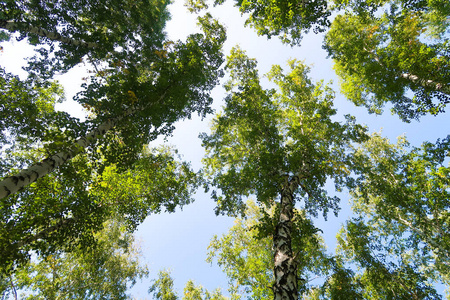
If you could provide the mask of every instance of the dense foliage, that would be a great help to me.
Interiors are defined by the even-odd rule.
[[[325,218],[330,210],[337,214],[339,209],[339,197],[330,196],[325,188],[327,179],[332,179],[338,192],[345,186],[352,187],[354,182],[349,175],[354,169],[352,144],[361,142],[367,139],[364,127],[355,123],[354,117],[345,116],[346,122],[336,122],[331,119],[337,113],[333,106],[333,94],[330,88],[322,83],[313,84],[307,76],[308,67],[296,61],[289,61],[290,72],[284,73],[280,66],[273,66],[268,78],[278,85],[278,89],[265,90],[261,87],[255,60],[248,58],[242,50],[235,48],[227,59],[226,67],[230,74],[230,79],[225,85],[228,95],[225,99],[224,111],[214,119],[211,134],[201,136],[207,153],[204,162],[213,190],[213,197],[217,203],[217,213],[227,213],[235,216],[244,213],[245,205],[243,201],[244,197],[255,196],[258,203],[269,207],[276,204],[276,212],[271,216],[266,215],[261,232],[273,238],[274,249],[274,299],[294,299],[305,292],[304,283],[299,279],[304,267],[309,259],[306,248],[299,247],[294,253],[293,242],[295,235],[305,244],[314,243],[315,228],[300,214],[295,213],[294,206],[298,203],[308,216],[317,216],[322,211]]]
[[[449,47],[448,36],[450,32],[450,3],[445,0],[428,0],[418,1],[396,0],[355,0],[311,1],[245,0],[236,0],[234,3],[246,19],[246,24],[255,28],[258,34],[268,37],[279,36],[282,42],[292,45],[300,45],[302,35],[313,28],[315,32],[328,31],[323,45],[335,63],[336,72],[341,80],[343,94],[357,105],[364,105],[372,112],[380,113],[385,103],[392,103],[394,112],[406,122],[426,114],[436,115],[445,111],[446,105],[450,102]],[[188,0],[188,5],[193,12],[208,8],[208,0]],[[215,5],[223,4],[225,0],[209,1]]]
[[[44,257],[89,247],[97,242],[96,234],[104,222],[117,215],[124,219],[127,230],[131,233],[150,213],[169,212],[192,201],[191,197],[200,180],[199,176],[170,149],[148,149],[147,144],[159,135],[169,134],[177,120],[190,117],[194,111],[204,117],[209,111],[212,100],[209,93],[222,75],[221,66],[223,60],[221,50],[225,37],[224,28],[208,14],[198,18],[202,33],[191,34],[185,41],[168,41],[163,30],[169,15],[167,8],[169,1],[111,1],[107,3],[94,1],[2,1],[0,20],[3,41],[16,37],[27,38],[30,44],[35,45],[36,56],[28,61],[28,77],[22,78],[1,69],[1,142],[0,227],[1,276],[8,276],[14,269],[27,262],[33,254]],[[74,100],[83,105],[89,114],[87,121],[81,121],[55,109],[55,104],[64,101],[63,88],[53,80],[55,74],[69,70],[83,61],[95,70],[87,78]]]
[[[140,263],[141,251],[134,240],[133,235],[129,233],[121,220],[116,218],[106,222],[103,229],[95,234],[97,243],[87,248],[76,247],[73,251],[66,253],[59,251],[45,257],[39,258],[23,266],[8,278],[4,278],[1,284],[3,296],[20,294],[20,299],[132,299],[126,292],[139,279],[148,276],[148,269]]]
[[[308,78],[309,67],[295,59],[289,60],[287,72],[276,64],[266,76],[272,88],[265,88],[256,63],[239,46],[232,49],[224,67],[228,72],[223,110],[212,120],[211,132],[199,135],[206,151],[203,172],[195,172],[172,148],[147,146],[158,137],[172,134],[176,122],[197,113],[203,118],[212,111],[210,93],[224,74],[222,48],[226,38],[225,29],[208,12],[198,17],[199,32],[177,41],[168,40],[163,29],[170,18],[168,7],[170,0],[86,0],[76,1],[0,0],[0,43],[26,39],[36,52],[24,68],[28,76],[20,77],[0,66],[0,291],[3,297],[34,299],[128,299],[127,288],[148,274],[133,243],[132,233],[151,213],[171,212],[193,201],[194,192],[202,183],[216,202],[216,213],[239,217],[228,233],[211,241],[208,262],[216,260],[228,277],[230,297],[236,299],[443,299],[435,289],[435,283],[450,284],[450,202],[450,136],[412,148],[403,137],[394,145],[376,133],[370,137],[352,115],[339,116],[333,102],[335,95],[328,84]],[[450,100],[450,2],[446,0],[328,0],[304,1],[279,0],[236,0],[232,2],[259,36],[279,37],[282,43],[299,47],[306,32],[324,33],[323,47],[333,61],[343,95],[356,105],[367,107],[370,113],[382,113],[385,104],[406,123],[423,116],[443,114]],[[338,196],[346,188],[349,192],[353,213],[338,232],[336,254],[328,253],[313,218],[333,212],[337,216],[342,205]],[[83,106],[88,116],[84,121],[54,108],[65,101],[63,88],[54,78],[84,63],[90,69],[74,100]],[[148,290],[158,300],[175,300],[179,298],[169,271],[161,271]],[[181,298],[187,300],[226,299],[219,289],[211,292],[189,280]],[[226,0],[187,0],[189,11],[198,13]]]

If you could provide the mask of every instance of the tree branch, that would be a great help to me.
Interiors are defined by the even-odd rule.
[[[96,43],[92,42],[88,42],[77,40],[63,36],[57,32],[51,32],[47,30],[41,28],[35,27],[24,22],[17,22],[4,20],[0,20],[0,28],[13,32],[17,31],[26,32],[30,34],[35,34],[39,36],[47,38],[54,41],[58,41],[65,44],[70,45],[83,47],[90,48],[97,48],[100,46]]]

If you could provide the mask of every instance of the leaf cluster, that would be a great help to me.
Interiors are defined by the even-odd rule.
[[[153,280],[153,284],[149,289],[149,293],[153,294],[153,298],[157,300],[175,300],[180,298],[174,290],[174,282],[169,270],[161,270],[158,274],[158,279]],[[211,292],[206,289],[200,285],[196,285],[191,279],[186,284],[184,289],[183,294],[182,300],[224,300],[229,299],[221,294],[220,288]]]
[[[115,165],[108,166],[100,174],[86,156],[80,156],[50,175],[45,177],[29,186],[20,193],[2,200],[0,213],[1,217],[0,223],[1,237],[0,244],[2,255],[1,272],[7,273],[30,258],[30,250],[40,254],[47,255],[61,250],[70,251],[75,247],[88,247],[95,242],[95,233],[102,228],[102,223],[116,215],[121,215],[130,233],[151,213],[160,213],[163,209],[172,213],[176,208],[188,204],[193,200],[191,196],[200,182],[199,175],[192,171],[189,164],[178,161],[171,150],[167,149],[145,151],[135,163],[126,170],[121,170]]]
[[[275,90],[264,90],[260,85],[255,61],[247,58],[242,50],[234,49],[228,59],[227,67],[230,72],[231,80],[225,85],[230,94],[225,98],[226,105],[223,114],[219,114],[213,121],[212,135],[201,134],[207,155],[204,160],[207,174],[211,179],[212,186],[220,190],[222,195],[213,190],[213,198],[218,202],[217,212],[234,214],[243,212],[243,198],[255,194],[259,203],[268,204],[279,195],[281,187],[287,176],[301,176],[301,187],[298,191],[298,196],[304,197],[306,209],[314,215],[320,209],[326,213],[329,208],[336,210],[336,198],[328,197],[323,187],[329,177],[334,178],[337,188],[344,186],[350,173],[350,144],[365,140],[365,130],[361,125],[356,125],[352,117],[348,117],[346,123],[342,124],[331,119],[336,112],[332,107],[333,92],[328,87],[321,84],[313,85],[306,75],[308,68],[295,60],[290,62],[291,73],[285,74],[279,66],[274,66],[269,76],[279,87],[279,93]]]
[[[95,233],[96,243],[87,248],[76,247],[70,252],[57,252],[47,256],[37,258],[17,270],[14,275],[8,278],[3,278],[5,286],[9,287],[7,291],[3,291],[3,296],[16,292],[20,290],[21,299],[54,299],[58,298],[73,299],[131,299],[127,293],[128,288],[135,284],[137,280],[147,276],[148,272],[146,267],[141,265],[140,258],[140,250],[135,241],[133,235],[129,233],[121,220],[113,219],[105,223],[102,230]]]
[[[349,12],[337,16],[325,38],[324,47],[335,62],[334,68],[341,80],[341,89],[348,99],[359,105],[365,105],[371,112],[379,113],[386,102],[393,104],[393,111],[405,121],[416,119],[425,114],[435,115],[443,112],[449,101],[449,64],[448,41],[445,37],[426,38],[425,34],[434,28],[428,19],[433,15],[439,14],[440,9],[433,6],[424,8],[420,10],[408,10],[393,4],[383,13],[370,16],[363,14]]]

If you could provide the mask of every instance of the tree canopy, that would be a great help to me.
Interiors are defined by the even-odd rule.
[[[439,38],[426,41],[424,35],[430,28],[429,22],[416,11],[404,11],[392,9],[378,17],[371,17],[349,14],[340,15],[336,17],[325,39],[325,47],[335,62],[335,69],[341,80],[342,91],[348,99],[359,105],[365,105],[373,112],[379,112],[385,103],[389,102],[393,104],[393,111],[399,115],[403,120],[417,119],[424,114],[430,114],[434,115],[443,112],[450,98],[450,81],[448,72],[450,59],[448,41],[444,38]]]
[[[341,81],[343,94],[357,105],[364,105],[372,112],[380,113],[386,103],[393,104],[393,111],[406,122],[426,114],[436,115],[443,112],[450,100],[449,57],[448,44],[450,4],[446,0],[402,1],[376,1],[366,0],[344,1],[340,0],[324,1],[249,1],[234,1],[242,14],[247,18],[245,24],[255,28],[258,34],[268,37],[279,36],[282,42],[292,45],[300,45],[302,35],[313,28],[315,32],[327,32],[324,42],[324,47],[335,62],[335,70]],[[208,0],[191,0],[187,3],[193,12],[208,8]],[[210,1],[215,5],[223,4],[225,0]]]
[[[180,161],[174,157],[174,153],[169,149],[152,150],[148,148],[132,166],[125,170],[120,170],[117,165],[109,165],[100,174],[95,170],[86,156],[80,156],[74,159],[70,165],[63,166],[53,173],[31,185],[20,193],[2,202],[0,227],[1,233],[0,246],[2,250],[1,268],[4,273],[30,258],[30,251],[36,251],[41,254],[50,254],[60,249],[69,251],[75,246],[86,247],[95,242],[95,232],[102,228],[102,223],[116,215],[123,217],[127,230],[132,231],[149,215],[163,211],[173,212],[175,208],[191,203],[193,193],[200,182],[198,175],[190,169],[189,164]]]
[[[333,179],[337,190],[353,184],[349,177],[353,167],[351,144],[363,141],[367,138],[364,127],[355,123],[354,118],[346,115],[345,122],[332,121],[331,117],[336,114],[336,110],[332,108],[334,96],[330,88],[321,82],[315,85],[307,76],[308,67],[296,61],[289,61],[290,72],[285,75],[280,66],[274,66],[267,76],[278,85],[279,93],[275,89],[265,90],[261,87],[255,61],[247,57],[241,49],[235,47],[227,59],[226,67],[230,74],[230,80],[224,85],[229,94],[225,99],[224,112],[214,118],[211,135],[202,134],[203,144],[207,153],[205,160],[206,172],[210,176],[213,189],[213,197],[217,203],[217,213],[227,213],[235,216],[244,213],[243,197],[254,195],[260,204],[270,206],[278,202],[275,215],[266,219],[262,232],[272,237],[275,250],[274,259],[274,299],[297,299],[304,291],[298,272],[306,262],[305,249],[300,248],[294,255],[292,244],[295,235],[304,243],[314,243],[311,236],[317,230],[299,214],[295,213],[294,206],[298,202],[308,215],[315,216],[321,211],[325,217],[330,209],[337,215],[339,208],[339,197],[329,195],[324,187],[328,178]]]
[[[70,252],[57,252],[30,262],[18,269],[13,276],[3,279],[1,287],[7,289],[0,291],[3,296],[15,294],[19,294],[21,299],[132,299],[126,292],[139,279],[148,276],[148,270],[140,261],[142,254],[132,234],[127,230],[123,221],[116,217],[106,222],[103,229],[95,234],[97,243],[87,248],[77,247]]]
[[[5,197],[16,192],[21,188],[52,171],[86,149],[97,149],[91,152],[94,160],[99,160],[100,156],[109,163],[121,163],[125,165],[133,162],[144,145],[154,139],[160,134],[169,134],[173,129],[173,123],[180,119],[189,118],[194,111],[203,116],[209,112],[212,99],[208,94],[222,75],[220,68],[222,61],[221,47],[225,39],[225,29],[208,14],[198,20],[205,33],[191,34],[185,42],[166,41],[162,50],[157,50],[158,55],[151,57],[140,55],[137,50],[134,54],[140,59],[138,64],[127,65],[125,61],[116,62],[103,70],[98,70],[75,99],[92,112],[95,116],[82,127],[77,127],[74,132],[65,127],[59,129],[65,139],[51,140],[51,155],[37,165],[31,165],[29,169],[5,179],[0,184],[0,198]],[[107,140],[111,130],[118,138]],[[6,130],[18,125],[16,123],[4,125]],[[5,103],[5,111],[10,110],[10,103]],[[32,97],[27,97],[27,101],[34,101]],[[40,80],[33,78],[34,83]],[[105,154],[97,150],[105,150]],[[11,84],[5,83],[8,88]],[[117,144],[123,143],[126,147]]]
[[[346,185],[346,175],[350,172],[349,167],[351,155],[346,149],[354,142],[363,141],[366,137],[364,127],[355,123],[354,117],[346,116],[343,123],[330,119],[336,112],[332,100],[334,95],[331,89],[322,82],[315,84],[307,77],[308,67],[297,61],[289,61],[290,70],[286,75],[280,66],[274,66],[267,76],[278,85],[279,93],[275,89],[264,90],[260,84],[255,61],[247,57],[241,49],[235,47],[227,61],[227,68],[231,78],[225,86],[229,93],[225,99],[226,105],[223,112],[218,115],[213,122],[212,135],[202,134],[203,144],[207,152],[205,163],[213,187],[220,189],[221,193],[212,193],[218,204],[217,212],[235,214],[243,211],[243,197],[255,194],[259,203],[268,204],[278,196],[280,186],[285,182],[287,176],[299,176],[303,182],[298,197],[305,197],[303,206],[314,215],[322,209],[325,214],[330,210],[338,209],[335,197],[329,197],[323,188],[328,176],[334,178],[338,189]]]
[[[65,71],[80,63],[85,59],[89,59],[93,63],[99,63],[108,60],[113,63],[123,60],[129,63],[138,64],[137,55],[148,55],[154,51],[161,48],[165,37],[163,30],[166,22],[170,17],[166,7],[171,1],[160,0],[126,1],[120,0],[104,1],[53,1],[49,2],[35,1],[10,1],[2,2],[2,13],[0,17],[0,28],[5,29],[10,32],[20,32],[20,39],[27,38],[32,45],[46,45],[50,47],[40,47],[33,65],[39,68],[35,71],[42,75],[46,72]]]
[[[448,165],[450,137],[411,146],[403,136],[396,145],[358,124],[355,117],[341,114],[330,84],[310,79],[310,67],[296,59],[287,60],[287,69],[275,64],[265,76],[258,75],[257,62],[238,47],[233,47],[226,61],[222,52],[226,38],[225,28],[206,10],[197,18],[199,30],[182,40],[169,40],[164,30],[169,17],[169,0],[0,1],[0,44],[14,39],[27,41],[36,51],[24,68],[28,76],[20,76],[0,66],[0,291],[3,297],[35,299],[77,298],[82,299],[129,299],[128,288],[149,273],[140,262],[132,233],[151,214],[176,211],[193,201],[196,189],[203,185],[216,203],[215,213],[238,218],[229,232],[211,241],[207,262],[217,261],[229,279],[229,297],[188,280],[182,293],[176,287],[169,271],[161,271],[148,290],[156,300],[247,299],[443,299],[435,284],[449,285],[450,232],[449,227],[450,169]],[[357,106],[365,106],[370,113],[381,113],[386,105],[405,122],[443,113],[450,101],[449,48],[450,2],[443,0],[341,0],[325,1],[237,0],[233,2],[249,26],[268,39],[277,36],[290,47],[301,46],[302,37],[310,31],[323,34],[323,48],[334,63],[343,95]],[[148,145],[159,137],[172,135],[176,123],[197,113],[202,119],[213,112],[211,92],[226,73],[224,107],[212,120],[211,132],[199,134],[205,153],[203,170],[195,171],[170,147]],[[73,101],[83,106],[87,116],[83,121],[55,108],[66,100],[63,88],[55,79],[82,64],[89,69]],[[335,253],[328,251],[315,218],[338,214],[342,208],[341,198],[350,198],[352,213],[340,226]],[[186,0],[189,11],[197,13],[227,1]]]

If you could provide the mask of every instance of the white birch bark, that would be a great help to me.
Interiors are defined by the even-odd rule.
[[[294,210],[294,193],[299,184],[299,176],[294,176],[293,178],[287,181],[281,193],[280,210],[279,220],[273,237],[273,241],[275,250],[274,261],[274,273],[275,281],[273,286],[274,300],[297,300],[298,296],[297,262],[295,260],[292,249],[292,221]]]
[[[34,182],[38,179],[48,174],[58,167],[71,159],[95,142],[118,124],[118,122],[131,115],[148,107],[150,104],[139,108],[133,107],[129,109],[119,117],[108,120],[90,132],[85,136],[78,139],[70,148],[65,151],[60,152],[26,169],[15,175],[6,178],[0,182],[0,199],[2,199],[17,192],[21,189]],[[161,101],[165,96],[166,92],[165,91],[156,103]]]
[[[440,83],[438,83],[432,80],[428,80],[420,78],[418,76],[408,73],[403,73],[402,72],[401,77],[407,79],[424,87],[428,87],[440,92],[450,95],[450,86]]]
[[[65,44],[89,48],[97,48],[99,44],[92,42],[88,42],[77,40],[62,36],[62,35],[56,32],[51,32],[44,29],[32,26],[25,23],[19,23],[11,21],[0,20],[0,28],[13,32],[19,30],[24,30],[29,33],[38,35],[42,37],[45,37],[51,40],[58,41]]]
[[[420,78],[416,75],[408,73],[400,73],[399,76],[408,80],[412,82],[420,85],[424,87],[428,87],[440,92],[450,95],[450,85],[439,83],[429,79],[424,79]],[[374,51],[370,51],[365,48],[363,49],[369,52],[373,59],[381,66],[385,68],[387,68],[381,61]]]

